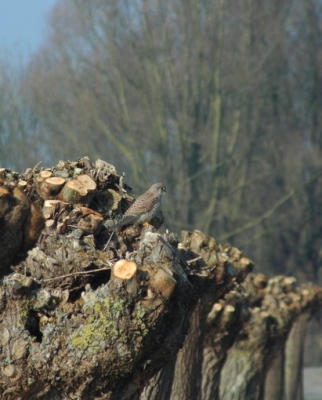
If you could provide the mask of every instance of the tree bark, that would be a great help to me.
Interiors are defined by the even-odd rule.
[[[253,270],[253,263],[236,248],[221,244],[198,230],[181,232],[180,242],[170,231],[162,235],[157,231],[162,219],[148,227],[130,227],[115,233],[109,228],[114,222],[117,213],[124,212],[133,201],[128,188],[110,165],[100,160],[94,164],[86,157],[76,162],[62,161],[48,170],[30,169],[20,176],[5,170],[0,188],[0,233],[5,240],[0,241],[0,257],[4,278],[0,284],[0,341],[2,348],[0,355],[0,399],[95,399],[100,398],[120,400],[149,399],[244,399],[263,399],[265,377],[274,357],[284,349],[286,339],[294,321],[300,322],[291,335],[293,348],[302,351],[298,344],[303,338],[303,327],[307,321],[300,318],[303,311],[312,313],[322,301],[321,289],[311,286],[297,288],[294,278],[278,277],[270,279],[260,274],[246,276]],[[66,185],[78,192],[80,196],[63,197]],[[57,184],[54,190],[43,190],[48,179]],[[32,251],[26,252],[40,237]]]
[[[305,338],[309,321],[312,316],[312,309],[300,315],[293,325],[286,343],[285,350],[285,383],[284,400],[304,400],[303,385],[303,366],[304,348]]]
[[[284,352],[279,352],[275,357],[271,366],[267,374],[265,381],[265,387],[264,400],[269,400],[284,399],[283,395],[284,393],[284,371],[285,365],[284,356]]]
[[[220,399],[240,399],[255,400],[264,398],[266,392],[269,397],[271,388],[265,388],[265,379],[268,386],[272,383],[271,376],[266,379],[267,373],[272,367],[273,362],[277,360],[276,366],[281,373],[281,364],[282,360],[278,360],[279,355],[283,354],[287,338],[295,321],[299,317],[302,322],[301,315],[305,317],[307,309],[314,310],[321,301],[321,289],[313,286],[309,290],[295,285],[295,278],[279,276],[269,280],[267,287],[263,289],[252,300],[250,296],[250,304],[255,304],[250,309],[250,320],[243,328],[243,333],[235,342],[233,346],[228,352],[227,360],[222,370],[222,376],[220,390]],[[284,385],[285,389],[292,386],[292,398],[297,398],[299,387],[291,385],[287,381],[280,382],[276,392],[281,393]],[[244,288],[253,294],[252,286],[257,282],[248,278]],[[295,346],[297,357],[301,358],[303,351],[302,347]],[[294,375],[293,363],[289,371],[293,380],[298,378],[297,371]],[[304,338],[302,330],[301,339],[303,343]]]

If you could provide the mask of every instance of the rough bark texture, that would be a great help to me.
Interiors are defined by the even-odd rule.
[[[175,360],[175,356],[172,361],[168,362],[166,366],[151,379],[148,384],[144,389],[141,395],[140,400],[166,400],[170,399],[174,374]]]
[[[249,305],[247,301],[247,293],[241,287],[236,285],[234,289],[229,292],[221,299],[217,302],[213,304],[212,308],[207,317],[206,333],[203,354],[202,392],[202,400],[219,398],[220,377],[222,368],[225,362],[228,350],[239,336],[243,329],[243,325],[246,324],[249,318]]]
[[[293,325],[288,338],[285,348],[285,357],[286,361],[285,366],[285,383],[284,400],[303,400],[304,396],[303,389],[303,351],[306,333],[309,321],[315,308],[311,308],[300,315]]]
[[[284,352],[281,352],[276,355],[268,372],[265,381],[265,387],[264,400],[269,400],[284,399],[283,395],[284,391],[284,366],[285,368],[284,359]]]
[[[44,226],[44,219],[40,210],[36,203],[32,202],[18,185],[11,185],[6,183],[1,177],[7,174],[5,169],[0,170],[0,278],[10,271],[10,266],[16,264],[27,256],[27,251],[32,248],[39,236]]]
[[[253,263],[234,247],[220,244],[200,231],[182,231],[180,239],[168,232],[162,234],[157,231],[165,218],[159,213],[149,226],[129,226],[116,233],[110,229],[134,201],[129,188],[111,165],[100,160],[93,163],[86,156],[77,162],[61,161],[50,169],[28,169],[22,176],[5,169],[0,170],[0,263],[3,279],[0,285],[0,399],[158,399],[263,399],[265,376],[276,354],[284,349],[285,342],[292,325],[304,311],[311,314],[321,302],[321,290],[313,286],[298,289],[293,278],[279,277],[269,279],[262,274],[252,275],[242,284],[253,268]],[[39,237],[37,245],[27,253]]]
[[[255,297],[249,297],[250,305],[250,317],[248,323],[244,325],[243,333],[236,338],[233,346],[228,352],[227,360],[222,370],[220,389],[220,399],[237,399],[242,400],[263,399],[265,395],[265,382],[266,376],[274,361],[279,354],[284,353],[286,341],[294,323],[299,317],[309,309],[313,312],[317,307],[321,306],[321,289],[313,286],[308,289],[307,286],[297,287],[294,278],[290,277],[278,276],[268,280],[266,287],[257,292]],[[249,276],[244,287],[249,294],[256,293],[257,276]],[[285,384],[285,380],[280,383],[279,393],[285,385],[293,394],[297,393],[300,388],[295,386],[291,388],[292,384],[296,386],[295,380],[291,383]],[[302,346],[297,348],[297,354],[303,353]],[[297,367],[291,367],[292,373],[297,374]],[[267,396],[269,395],[269,389],[266,390]],[[268,379],[267,384],[271,384]]]
[[[190,320],[190,328],[185,340],[183,348],[178,352],[170,400],[185,398],[189,398],[199,400],[200,396],[201,368],[202,362],[202,350],[203,338],[202,321],[204,318],[201,300],[199,300],[195,307]]]

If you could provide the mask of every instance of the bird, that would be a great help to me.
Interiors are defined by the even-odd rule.
[[[123,227],[131,225],[138,225],[148,223],[157,215],[161,208],[161,201],[162,195],[166,190],[166,186],[161,183],[155,183],[144,193],[138,197],[135,201],[126,211],[120,221],[118,221],[114,226],[110,227],[115,231],[121,230]]]

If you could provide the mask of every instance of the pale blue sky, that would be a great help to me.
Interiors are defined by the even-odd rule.
[[[9,50],[9,52],[14,51],[20,52],[27,57],[39,47],[44,39],[46,32],[46,17],[49,11],[56,2],[56,0],[0,0],[0,51],[4,48]]]

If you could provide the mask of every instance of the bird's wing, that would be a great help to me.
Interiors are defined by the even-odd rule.
[[[134,216],[136,217],[144,213],[153,208],[156,203],[158,202],[158,198],[153,195],[149,195],[151,196],[145,196],[141,200],[141,196],[134,202],[124,214],[123,218],[126,216]]]
[[[138,220],[141,215],[146,213],[151,210],[155,206],[158,201],[158,197],[153,193],[146,192],[146,193],[138,197],[135,201],[124,214],[120,221],[115,224],[111,229],[116,229],[121,228],[125,226],[133,224]]]

